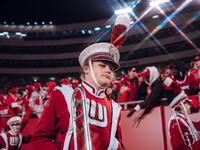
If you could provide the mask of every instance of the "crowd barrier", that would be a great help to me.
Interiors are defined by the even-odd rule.
[[[121,119],[122,135],[124,147],[125,150],[145,150],[149,149],[154,150],[172,150],[168,133],[168,121],[169,119],[172,115],[172,109],[167,106],[158,106],[154,108],[151,111],[141,119],[139,119],[144,110],[135,113],[129,118],[126,117],[129,111],[127,110],[123,110],[121,114]],[[32,135],[35,129],[38,119],[39,118],[30,118],[22,132],[24,136],[28,135]],[[195,121],[199,121],[200,119],[200,111],[198,112],[190,115],[191,120]],[[30,145],[26,144],[22,144],[21,150],[28,150]],[[0,122],[0,127],[2,124],[2,122]]]

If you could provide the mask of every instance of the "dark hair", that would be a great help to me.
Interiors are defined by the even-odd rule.
[[[23,91],[20,89],[20,91],[19,89],[17,93],[19,93],[17,94],[23,95]]]
[[[168,66],[170,66],[170,69],[175,68],[181,72],[183,72],[181,73],[185,75],[188,70],[188,69],[185,65],[183,61],[179,60],[174,60],[176,61],[172,61],[174,62]]]

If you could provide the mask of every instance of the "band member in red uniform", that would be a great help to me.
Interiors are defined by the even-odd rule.
[[[189,117],[188,114],[192,113],[191,112],[191,105],[190,101],[192,101],[188,99],[186,94],[182,91],[179,95],[178,94],[170,104],[169,107],[173,108],[173,114],[171,118],[169,119],[168,124],[168,131],[170,138],[170,140],[173,150],[200,150],[200,142],[198,138],[198,132],[196,131],[200,131],[200,121],[198,122],[192,122]]]
[[[26,99],[30,100],[31,95],[34,90],[32,85],[26,85],[28,86],[24,87],[25,91],[25,93],[23,97]]]
[[[0,149],[11,150],[19,150],[23,142],[24,143],[28,143],[30,140],[31,136],[23,137],[22,133],[20,133],[21,125],[21,121],[22,119],[20,117],[16,116],[11,118],[7,121],[7,125],[11,128],[10,129],[8,132],[4,132],[0,134]]]
[[[84,89],[86,96],[86,112],[88,117],[88,121],[90,130],[91,144],[93,149],[98,150],[104,150],[108,149],[117,150],[121,150],[123,146],[122,143],[121,127],[120,122],[120,112],[121,108],[118,104],[111,100],[108,100],[105,95],[105,90],[109,85],[112,80],[113,76],[113,71],[119,69],[119,50],[112,44],[103,42],[90,45],[90,46],[83,50],[79,56],[79,62],[84,72],[85,76],[85,80],[81,83],[81,87]],[[56,150],[57,149],[74,149],[74,140],[72,118],[72,104],[71,100],[72,98],[72,94],[74,90],[72,85],[65,85],[61,87],[56,87],[52,94],[50,99],[49,104],[45,109],[39,121],[33,136],[31,140],[30,147],[31,150],[40,149]],[[78,149],[84,149],[85,145],[83,127],[83,123],[78,120],[77,125],[77,141]],[[77,107],[77,112],[81,111],[81,108]],[[129,18],[125,18],[128,22],[130,25]],[[79,97],[80,93],[78,92],[76,96]]]
[[[193,73],[188,72],[183,62],[181,61],[175,61],[174,63],[169,65],[171,70],[172,76],[170,76],[172,80],[173,81],[177,83],[181,88],[183,90],[184,90],[190,100],[192,100],[191,103],[192,106],[196,109],[200,108],[199,107],[199,102],[196,97],[196,93],[197,95],[199,91],[199,84],[196,78]]]

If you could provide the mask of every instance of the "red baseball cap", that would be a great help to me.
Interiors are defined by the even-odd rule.
[[[63,84],[67,85],[70,84],[69,80],[65,78],[63,79],[60,81],[59,80],[59,84],[65,83]]]
[[[17,92],[18,88],[16,87],[15,87],[11,89],[10,88],[9,93]]]
[[[136,68],[134,68],[134,67],[130,69],[130,72],[133,72],[131,71],[136,72],[137,71]]]
[[[151,75],[150,74],[149,68],[148,70],[147,67],[144,71],[139,74],[139,76],[143,76],[143,77]]]

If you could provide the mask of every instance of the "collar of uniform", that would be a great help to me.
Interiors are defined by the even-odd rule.
[[[88,92],[95,96],[96,97],[101,98],[105,97],[105,89],[102,89],[98,91],[94,86],[85,80],[82,82],[82,84]]]
[[[16,132],[12,130],[7,131],[12,135],[17,135],[17,132]]]

